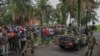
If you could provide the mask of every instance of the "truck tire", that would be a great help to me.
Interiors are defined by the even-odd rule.
[[[65,49],[65,46],[60,45],[58,46],[62,49]]]

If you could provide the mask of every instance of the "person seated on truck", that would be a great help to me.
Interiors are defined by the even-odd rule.
[[[80,36],[80,31],[76,28],[74,28],[73,31],[74,38],[79,38]]]
[[[69,33],[71,33],[67,30],[69,29],[67,29],[64,34],[65,35],[69,36]]]
[[[75,37],[74,31],[71,31],[71,33],[69,33],[69,37]]]

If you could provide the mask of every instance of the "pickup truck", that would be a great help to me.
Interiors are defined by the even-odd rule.
[[[58,46],[62,49],[69,48],[75,48],[73,49],[78,50],[83,46],[87,45],[87,37],[85,35],[81,35],[81,37],[76,36],[78,37],[70,37],[66,35],[61,35],[59,36],[55,36],[57,37],[55,43],[55,44],[60,45]]]

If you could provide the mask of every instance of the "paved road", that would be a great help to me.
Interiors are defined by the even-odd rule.
[[[29,54],[31,53],[26,54],[26,56],[85,56],[86,47],[85,47],[78,51],[70,50],[71,49],[67,50],[68,49],[64,50],[60,49],[57,45],[51,45],[47,47],[42,47],[38,48],[35,50],[35,54],[33,55]],[[97,56],[97,54],[100,49],[100,33],[99,32],[97,33],[96,31],[95,35],[97,39],[98,46],[95,46],[95,47],[94,51],[93,56]]]

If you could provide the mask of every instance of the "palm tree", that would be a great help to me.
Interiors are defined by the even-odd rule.
[[[97,19],[95,17],[93,17],[93,15],[95,16],[95,14],[92,14],[93,11],[95,12],[95,10],[93,9],[98,8],[98,5],[99,5],[98,2],[94,0],[81,0],[82,3],[81,3],[81,11],[83,14],[87,14],[84,16],[88,19],[86,19],[86,26],[87,26],[87,23],[91,21],[91,19]],[[87,20],[90,20],[90,21]],[[91,18],[92,17],[92,18]]]
[[[60,2],[57,7],[59,14],[60,21],[64,24],[66,24],[66,20],[67,16],[66,14],[68,13],[72,16],[70,17],[73,18],[75,18],[76,13],[77,9],[77,5],[76,4],[77,0],[59,0]],[[70,18],[70,23],[71,21],[71,20]]]
[[[80,23],[81,17],[82,14],[87,14],[87,15],[92,12],[93,10],[94,12],[94,9],[98,7],[98,5],[97,1],[93,0],[66,0],[67,4],[67,10],[70,14],[72,18],[74,15],[74,18],[78,18],[77,21],[79,27],[80,25],[81,21]],[[89,12],[88,14],[86,11],[86,10]],[[90,16],[89,18],[91,18]],[[75,13],[75,11],[76,11],[76,12]],[[77,12],[79,13],[76,13]],[[90,14],[90,15],[91,15],[92,14]]]
[[[0,0],[0,22],[3,22],[4,25],[5,21],[4,18],[3,20],[4,15],[8,8],[9,2],[9,0]]]
[[[10,2],[8,12],[9,10],[12,15],[12,18],[15,23],[16,20],[20,20],[20,24],[22,20],[23,23],[23,20],[24,22],[26,17],[28,21],[29,17],[30,19],[30,15],[31,17],[33,13],[33,7],[31,1],[33,0],[10,0]]]
[[[48,20],[50,18],[50,14],[51,14],[52,10],[53,9],[51,5],[47,4],[48,0],[36,0],[36,6],[37,8],[36,9],[37,10],[37,13],[36,13],[38,17],[40,17],[40,20],[41,20],[41,25],[43,25],[43,23],[45,23],[48,22],[49,20]],[[47,19],[48,18],[48,19]]]
[[[45,19],[47,24],[49,24],[49,21],[53,21],[53,19],[54,19],[52,14],[54,10],[54,9],[51,5],[47,5],[46,8],[46,19]]]
[[[67,7],[66,8],[67,4],[66,6],[66,0],[58,0],[61,2],[57,5],[56,12],[56,17],[58,17],[58,21],[62,24],[66,24],[66,20],[67,16],[66,13],[67,15],[67,9],[66,11]]]
[[[86,25],[87,27],[87,23],[91,22],[91,21],[95,22],[93,21],[98,21],[97,17],[96,19],[96,15],[97,15],[95,11],[91,11],[93,12],[88,12],[88,17],[87,14],[85,14],[81,15],[81,21],[80,19],[81,25]]]
[[[9,0],[5,1],[7,0],[0,0],[0,17],[2,17],[6,11],[8,7],[7,5],[9,4]]]
[[[97,8],[98,7],[98,3],[95,0],[67,0],[66,2],[67,2],[67,11],[71,14],[71,17],[76,16],[74,18],[77,18],[77,22],[79,27],[81,22],[81,16],[82,14],[87,14],[87,15],[93,11],[94,11],[94,8]],[[89,13],[86,12],[86,9]],[[88,18],[90,18],[89,16]],[[75,12],[75,11],[77,11]],[[77,12],[77,13],[76,12]],[[91,14],[90,14],[91,15]]]

